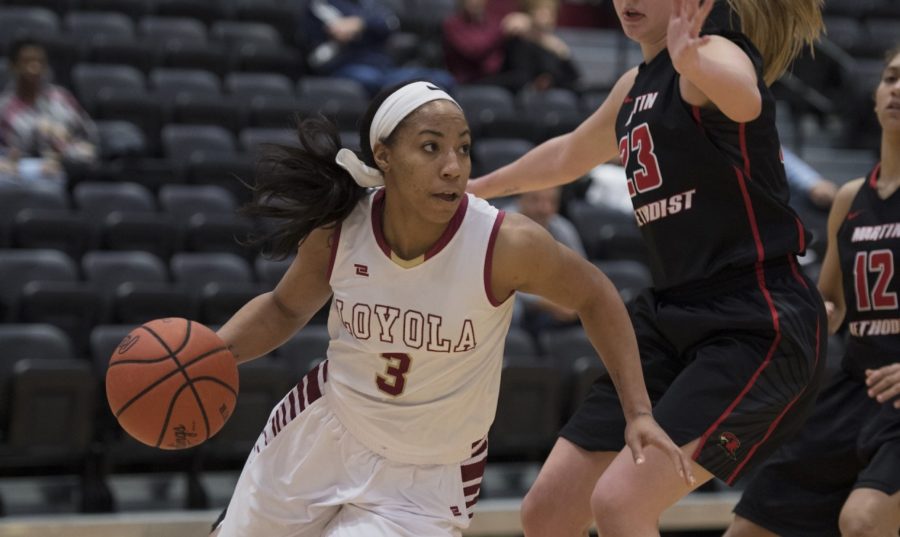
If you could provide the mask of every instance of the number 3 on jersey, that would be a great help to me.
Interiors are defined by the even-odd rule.
[[[408,354],[402,353],[384,353],[380,356],[387,361],[386,370],[381,374],[376,374],[376,385],[382,391],[392,396],[396,396],[401,395],[405,387],[406,377],[411,365],[411,358]]]
[[[868,252],[857,252],[854,267],[854,277],[856,284],[857,311],[884,310],[892,310],[898,308],[898,298],[896,292],[888,292],[887,290],[894,275],[894,266],[893,251],[885,249]],[[878,273],[874,288],[870,292],[868,273]]]
[[[654,145],[648,124],[644,123],[635,127],[628,136],[622,138],[619,143],[620,159],[623,166],[627,168],[632,153],[636,154],[637,163],[641,168],[635,170],[632,177],[628,177],[628,188],[630,196],[634,197],[637,193],[644,193],[660,187],[663,182],[657,158],[654,151]]]

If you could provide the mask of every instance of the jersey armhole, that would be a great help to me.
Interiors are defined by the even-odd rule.
[[[342,221],[336,224],[330,243],[331,250],[327,274],[328,281],[330,281],[336,259],[342,226]]]
[[[504,304],[514,293],[514,292],[502,300],[497,299],[494,295],[491,284],[492,278],[493,258],[494,248],[499,231],[506,214],[504,210],[499,210],[493,225],[486,251],[484,263],[484,285],[486,296],[492,306],[498,307]]]

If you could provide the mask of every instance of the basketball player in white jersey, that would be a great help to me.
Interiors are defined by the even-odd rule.
[[[652,444],[668,453],[685,481],[692,481],[688,460],[654,421],[639,362],[634,333],[616,289],[596,267],[552,239],[542,227],[519,215],[505,213],[464,192],[470,173],[470,133],[462,111],[450,95],[428,82],[411,82],[383,93],[374,99],[361,123],[362,158],[340,146],[334,127],[322,120],[305,120],[299,127],[300,148],[277,147],[262,163],[250,213],[275,218],[283,224],[267,237],[277,255],[287,255],[300,243],[298,256],[274,290],[250,301],[218,331],[240,363],[263,355],[284,342],[333,296],[328,324],[331,341],[325,361],[308,373],[274,410],[248,459],[218,532],[218,537],[394,536],[427,537],[459,535],[468,526],[479,490],[487,452],[486,436],[496,411],[503,352],[515,291],[537,294],[576,311],[617,386],[628,425],[625,435],[637,463],[643,462],[643,450]]]

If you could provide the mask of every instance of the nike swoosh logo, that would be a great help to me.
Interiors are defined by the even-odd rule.
[[[426,84],[426,88],[436,91],[440,91],[442,90],[438,87],[434,85],[430,84]]]
[[[854,212],[848,213],[847,218],[847,220],[852,220],[858,217],[858,216],[864,212],[865,211],[856,211]]]

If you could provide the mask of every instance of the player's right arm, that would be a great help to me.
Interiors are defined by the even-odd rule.
[[[828,329],[830,334],[835,333],[843,321],[846,311],[846,304],[843,292],[842,269],[840,263],[837,240],[837,234],[841,225],[846,218],[853,200],[866,179],[860,178],[847,183],[840,188],[830,211],[828,221],[828,238],[826,252],[822,265],[817,286],[825,301],[828,314]]]
[[[571,182],[582,176],[594,167],[618,156],[618,142],[615,131],[615,122],[623,102],[633,85],[637,72],[635,67],[620,78],[602,105],[587,119],[573,131],[542,143],[514,162],[469,183],[467,190],[475,195],[486,199],[543,189]]]
[[[331,241],[334,230],[321,228],[314,231],[301,243],[297,256],[273,291],[257,296],[242,307],[218,332],[234,355],[239,364],[264,355],[287,341],[297,330],[301,329],[328,300],[332,293],[329,282],[328,269],[331,257]]]

